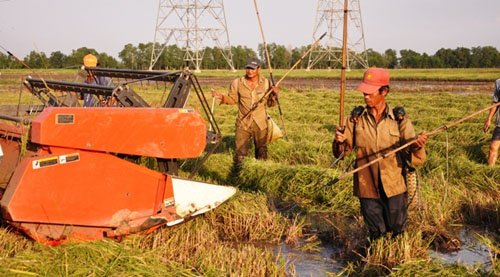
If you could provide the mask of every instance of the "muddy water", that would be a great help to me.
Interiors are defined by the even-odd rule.
[[[433,259],[445,264],[452,264],[456,263],[463,264],[470,266],[480,264],[482,268],[487,270],[487,271],[491,270],[491,263],[489,253],[490,249],[485,245],[478,241],[476,234],[480,234],[485,232],[469,229],[471,228],[462,228],[459,233],[459,238],[462,244],[462,245],[459,251],[448,253],[442,253],[435,251],[430,251],[430,255]]]
[[[343,263],[333,260],[332,257],[336,250],[329,246],[318,246],[318,252],[306,252],[298,250],[284,244],[276,247],[272,250],[277,254],[279,254],[284,257],[285,261],[290,271],[291,264],[293,266],[297,276],[313,276],[317,277],[324,276],[332,276],[327,273],[337,273],[341,271],[345,265]]]
[[[283,244],[276,247],[272,250],[277,254],[283,256],[290,272],[291,265],[293,265],[297,276],[312,276],[316,277],[329,276],[333,273],[337,273],[341,272],[345,265],[344,263],[337,261],[332,258],[339,250],[327,245],[323,245],[318,248],[319,252],[304,252]],[[463,264],[470,266],[479,264],[481,268],[487,271],[491,271],[491,264],[488,247],[480,242],[476,237],[477,233],[484,235],[485,231],[479,231],[468,228],[462,228],[459,232],[459,238],[461,242],[461,246],[460,250],[453,252],[445,253],[429,250],[429,254],[431,258],[444,264]]]

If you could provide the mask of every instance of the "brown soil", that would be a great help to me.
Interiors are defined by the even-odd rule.
[[[463,93],[490,92],[493,88],[493,83],[488,81],[422,81],[396,80],[391,82],[391,90],[399,92],[444,92]],[[293,78],[291,77],[284,80],[281,84],[281,88],[294,89],[300,91],[312,89],[316,89],[339,90],[340,86],[340,80],[329,78]],[[226,87],[231,83],[231,78],[211,77],[198,78],[200,84],[212,87]],[[354,90],[361,80],[347,80],[346,85],[346,90]]]
[[[493,88],[493,83],[489,81],[445,81],[425,80],[421,81],[409,80],[393,80],[391,83],[391,90],[397,92],[441,92],[464,93],[490,92]],[[306,78],[288,77],[279,85],[283,88],[288,89],[294,89],[298,91],[303,91],[313,89],[340,90],[340,80],[333,78]],[[3,73],[0,76],[0,92],[18,92],[22,86],[22,80],[28,75],[16,73]],[[211,87],[228,87],[233,77],[198,77],[199,85]],[[84,78],[78,75],[49,73],[42,76],[47,79],[60,80],[74,82],[81,82]],[[347,80],[346,85],[346,90],[354,90],[361,80]],[[35,78],[41,78],[38,76],[32,76]]]

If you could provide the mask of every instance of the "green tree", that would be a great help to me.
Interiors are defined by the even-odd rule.
[[[384,58],[386,62],[386,66],[389,68],[394,68],[398,67],[398,64],[397,51],[393,49],[387,49],[384,53]]]
[[[41,52],[31,51],[24,59],[24,63],[28,65],[29,67],[34,68],[46,68],[49,66],[49,62],[47,57],[45,53]]]
[[[422,66],[422,59],[421,54],[418,53],[412,50],[406,49],[400,51],[401,58],[400,59],[400,66],[403,68],[421,68]]]
[[[149,68],[150,64],[152,48],[153,48],[153,43],[149,43],[145,44],[143,43],[139,43],[137,49],[137,67],[138,69],[142,69],[144,70]]]
[[[453,52],[456,58],[456,63],[453,67],[461,68],[465,68],[469,67],[470,63],[471,57],[470,49],[462,47],[460,47],[453,50]]]
[[[290,67],[297,63],[308,49],[310,47],[306,46],[301,46],[303,47],[296,47],[291,50],[290,63],[288,67]],[[307,68],[307,58],[309,57],[305,56],[303,60],[306,60],[306,62],[302,61],[301,62],[297,67],[298,68],[303,68],[301,69]]]
[[[212,48],[212,61],[213,63],[211,69],[228,69],[229,67],[225,58],[224,57],[222,50],[222,49],[215,47],[216,48]]]
[[[124,67],[126,68],[133,69],[137,69],[139,57],[138,56],[138,49],[130,43],[125,45],[123,49],[118,53],[119,57],[122,61]]]
[[[9,68],[10,63],[10,59],[9,56],[1,52],[0,53],[0,68],[5,69],[5,68]]]
[[[387,67],[387,62],[385,57],[381,54],[374,50],[370,48],[371,49],[367,49],[368,63],[369,65],[379,67]]]
[[[289,50],[287,50],[285,46],[274,43],[269,43],[271,44],[267,44],[269,54],[272,68],[287,68],[290,63],[291,58],[291,54]],[[263,68],[268,68],[268,63],[266,57],[265,49],[263,44],[259,44],[258,48],[260,59],[264,63]]]
[[[457,65],[458,63],[454,54],[452,50],[448,48],[441,48],[436,52],[434,56],[439,60],[439,64],[443,66],[442,67],[446,68],[450,68],[455,67],[456,63]]]
[[[49,58],[49,67],[52,68],[64,68],[66,63],[67,56],[61,52],[59,51],[54,51],[56,52],[52,52]]]
[[[108,68],[118,68],[119,66],[119,62],[113,57],[103,52],[104,53],[99,53],[98,57],[97,55],[98,61],[98,66]]]
[[[291,55],[290,51],[284,46],[273,43],[272,46],[273,44],[271,55],[271,60],[274,68],[279,68],[281,69],[288,68],[289,62],[290,64]]]
[[[162,57],[164,57],[165,63],[165,69],[176,70],[180,70],[185,67],[184,57],[185,53],[185,51],[176,45],[168,45],[163,52]]]
[[[249,57],[256,57],[257,53],[252,49],[245,46],[238,46],[234,47],[233,45],[232,49],[233,57],[233,62],[235,69],[244,69],[246,62]]]
[[[496,48],[491,46],[487,46],[485,47],[473,47],[471,50],[471,61],[469,66],[475,68],[496,68],[500,67],[500,54]]]

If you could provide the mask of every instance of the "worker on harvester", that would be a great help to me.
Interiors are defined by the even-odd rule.
[[[102,76],[96,76],[89,70],[87,70],[87,76],[83,83],[91,84],[95,84],[99,85],[108,86],[112,85],[111,78]],[[96,107],[100,106],[101,101],[95,96],[87,93],[82,93],[83,105],[85,107]],[[95,67],[99,65],[97,57],[92,54],[86,54],[83,59],[83,63],[85,67]]]

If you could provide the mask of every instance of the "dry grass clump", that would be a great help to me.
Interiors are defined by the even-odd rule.
[[[467,267],[467,266],[460,264],[443,264],[436,261],[420,260],[416,260],[408,262],[403,265],[398,266],[392,270],[388,276],[404,276],[427,277],[452,277],[461,276],[465,277],[482,276],[498,276],[487,272],[483,270],[478,266]]]
[[[362,272],[372,272],[387,273],[391,271],[391,269],[401,264],[408,263],[412,261],[426,260],[430,259],[427,252],[431,241],[423,238],[421,231],[414,232],[408,231],[394,238],[389,236],[383,237],[371,242],[366,250],[366,254],[362,256],[363,265]]]
[[[287,220],[275,211],[270,210],[265,195],[259,193],[255,194],[241,193],[238,198],[238,201],[231,201],[213,213],[207,215],[208,223],[212,225],[217,231],[219,237],[225,240],[245,242],[256,242],[279,243],[286,234],[288,227]],[[301,228],[300,223],[299,225],[293,228],[296,230]],[[293,233],[288,235],[296,237]]]
[[[12,233],[5,229],[0,229],[0,242],[3,247],[0,251],[0,274],[35,274],[47,276],[199,276],[219,276],[223,275],[238,276],[283,276],[294,267],[287,265],[280,255],[275,255],[272,250],[261,246],[262,243],[279,243],[286,237],[296,240],[301,234],[302,220],[288,220],[267,206],[267,197],[261,194],[240,193],[228,202],[211,212],[174,227],[164,227],[148,235],[138,234],[127,237],[121,242],[110,240],[76,243],[68,243],[58,247],[49,247],[27,240]]]
[[[33,244],[31,240],[17,235],[13,229],[2,224],[2,228],[0,228],[0,259],[3,259],[13,257],[19,252],[31,248]]]
[[[162,260],[175,261],[186,266],[193,266],[196,272],[207,274],[227,274],[237,276],[277,276],[285,274],[285,264],[268,249],[259,246],[263,243],[278,243],[286,236],[302,235],[288,230],[301,230],[300,225],[295,222],[290,222],[275,212],[269,209],[266,204],[267,200],[263,194],[252,195],[247,193],[240,193],[233,199],[216,210],[186,223],[170,228],[164,228],[145,237],[134,236],[132,240],[126,241],[135,247],[147,249],[161,256]]]

